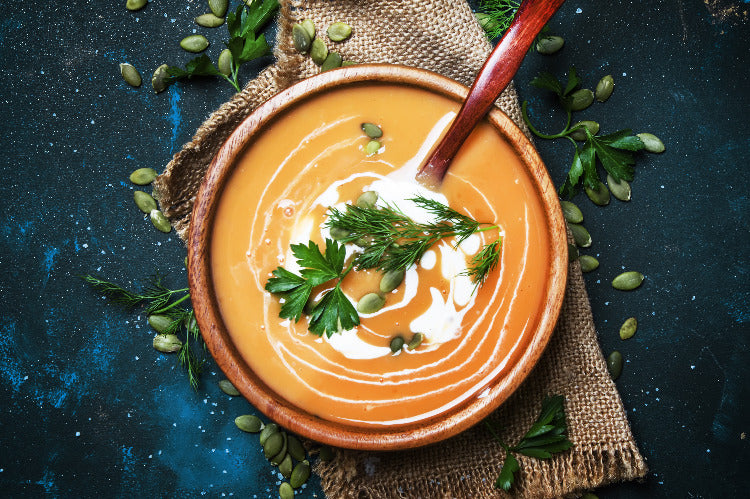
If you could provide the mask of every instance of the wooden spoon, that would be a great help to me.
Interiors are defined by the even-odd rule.
[[[415,176],[417,180],[430,187],[439,186],[458,150],[476,125],[485,115],[512,79],[537,35],[552,16],[564,2],[564,0],[526,0],[520,6],[512,23],[478,74],[458,114],[447,132]]]

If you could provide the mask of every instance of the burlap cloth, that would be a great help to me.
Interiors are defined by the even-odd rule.
[[[345,21],[353,27],[354,35],[336,48],[349,61],[403,64],[433,70],[469,86],[491,49],[467,4],[460,0],[318,0],[282,2],[275,56],[278,60],[217,111],[200,127],[192,141],[176,154],[156,183],[162,208],[182,238],[186,237],[193,200],[209,162],[233,128],[261,103],[288,86],[319,71],[309,58],[296,53],[291,42],[291,25],[306,18],[313,19],[320,33],[332,22]],[[580,267],[572,262],[564,304],[555,332],[539,364],[517,392],[489,418],[494,427],[502,427],[501,436],[508,442],[515,443],[538,415],[542,399],[548,394],[564,394],[572,449],[547,460],[519,457],[521,470],[511,495],[540,498],[574,496],[608,483],[643,477],[648,470],[634,442],[618,392],[609,375],[598,343]],[[454,497],[478,498],[506,496],[492,487],[504,458],[504,450],[492,440],[482,424],[444,442],[415,450],[384,453],[337,450],[334,460],[317,466],[327,497],[397,498]],[[511,85],[497,103],[517,123],[523,126],[515,90]]]

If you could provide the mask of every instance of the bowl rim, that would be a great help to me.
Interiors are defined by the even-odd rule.
[[[211,279],[210,258],[211,223],[222,191],[231,175],[237,159],[254,136],[262,131],[263,126],[294,106],[317,95],[342,85],[385,84],[411,85],[462,102],[468,92],[466,87],[448,78],[424,69],[384,64],[365,64],[331,70],[301,81],[270,98],[242,121],[225,141],[209,166],[194,202],[188,241],[188,280],[195,316],[206,345],[221,370],[247,400],[257,409],[284,428],[314,441],[339,447],[362,450],[395,450],[412,448],[437,442],[458,434],[479,422],[500,406],[521,385],[540,358],[554,330],[561,308],[565,290],[568,266],[566,229],[556,190],[537,151],[517,125],[495,106],[486,118],[500,134],[504,136],[522,160],[536,188],[547,219],[550,250],[549,275],[546,298],[538,325],[523,354],[511,369],[491,382],[482,398],[471,398],[446,412],[416,423],[394,427],[361,427],[322,419],[289,402],[258,378],[236,349],[223,322]]]

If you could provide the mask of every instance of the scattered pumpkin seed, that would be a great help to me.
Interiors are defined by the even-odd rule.
[[[578,247],[585,248],[590,247],[592,243],[592,239],[589,232],[583,225],[577,224],[569,224],[575,242]]]
[[[282,482],[279,488],[279,499],[294,499],[294,490],[292,486],[287,482]]]
[[[622,372],[623,366],[623,357],[619,351],[614,351],[607,357],[607,367],[610,374],[613,380],[618,379]]]
[[[587,108],[593,103],[594,99],[594,93],[589,89],[580,89],[570,94],[570,109],[573,111],[579,111],[583,110]]]
[[[161,211],[157,209],[153,209],[149,214],[151,222],[156,229],[164,233],[169,233],[172,229],[171,225],[169,221],[166,217]]]
[[[312,41],[310,50],[310,54],[311,58],[316,65],[321,66],[325,61],[327,57],[329,52],[324,40],[317,38]]]
[[[148,1],[146,0],[127,0],[126,2],[126,6],[127,10],[134,11],[140,10],[141,9],[147,5]]]
[[[217,16],[212,13],[208,13],[197,16],[194,21],[200,26],[209,28],[213,28],[221,26],[225,21],[224,17]]]
[[[568,262],[572,262],[579,258],[579,252],[577,247],[573,244],[568,243]]]
[[[409,350],[413,350],[419,347],[423,341],[423,334],[419,332],[416,332],[412,337],[407,346],[408,351]]]
[[[576,122],[571,128],[572,132],[568,135],[573,139],[579,141],[584,141],[587,139],[586,130],[587,128],[591,135],[595,135],[600,131],[600,126],[597,122],[588,120]]]
[[[609,190],[606,185],[599,181],[598,181],[595,189],[590,188],[589,186],[585,186],[584,190],[589,198],[594,203],[599,206],[606,206],[610,201],[610,194]]]
[[[586,273],[595,270],[599,267],[599,261],[595,257],[588,255],[579,255],[579,261],[581,268],[582,272]]]
[[[640,133],[636,135],[643,143],[647,152],[654,153],[660,153],[664,152],[665,148],[664,144],[659,138],[654,135],[650,133]]]
[[[342,67],[344,67],[356,65],[358,64],[358,62],[349,60],[343,60],[342,63]]]
[[[139,87],[142,83],[142,78],[140,74],[136,68],[132,65],[127,63],[120,63],[119,66],[121,74],[125,82],[129,85],[133,87]]]
[[[290,480],[290,485],[295,489],[300,487],[306,482],[310,475],[310,466],[308,460],[303,460],[294,467]]]
[[[292,33],[293,43],[297,51],[301,53],[307,53],[311,47],[312,39],[305,28],[300,24],[295,24],[292,28]]]
[[[564,40],[562,37],[553,35],[543,36],[544,37],[539,38],[536,44],[536,49],[538,53],[546,55],[551,55],[558,51],[562,48],[564,44]]]
[[[322,461],[326,462],[332,460],[334,457],[334,452],[332,448],[328,446],[323,446],[320,448],[319,455],[319,459]]]
[[[583,215],[579,207],[573,203],[569,201],[564,200],[560,202],[561,206],[564,217],[567,222],[572,223],[578,224],[583,222]]]
[[[394,354],[400,352],[404,346],[405,342],[402,336],[398,335],[398,336],[393,337],[391,341],[390,342],[390,349]]]
[[[321,66],[321,71],[325,72],[326,71],[340,67],[341,67],[342,63],[342,58],[340,54],[336,52],[329,52],[329,53],[325,60]]]
[[[227,11],[228,7],[228,0],[208,0],[208,6],[210,10],[215,16],[220,17],[224,17]]]
[[[264,427],[263,423],[260,418],[254,415],[246,414],[248,415],[242,415],[235,418],[235,423],[237,427],[241,430],[245,432],[252,433],[257,433],[261,431]]]
[[[377,139],[382,137],[383,133],[381,128],[376,124],[364,122],[360,126],[363,132],[371,139]]]
[[[287,433],[282,431],[280,433],[283,439],[283,443],[281,448],[278,453],[271,457],[269,460],[270,463],[275,466],[278,466],[288,454],[287,452],[288,446],[288,437]],[[268,441],[265,443],[268,444]]]
[[[230,49],[224,49],[220,54],[218,60],[217,65],[220,72],[226,76],[231,76],[232,72],[232,55]]]
[[[612,286],[616,289],[626,291],[634,290],[642,284],[644,277],[640,272],[634,271],[626,271],[615,277],[612,281]]]
[[[638,324],[636,317],[631,317],[626,319],[620,328],[619,335],[622,340],[625,340],[633,337],[636,332]]]
[[[218,382],[218,385],[222,392],[230,396],[239,396],[240,392],[236,388],[228,379],[223,379]]]
[[[209,44],[208,39],[204,36],[199,34],[191,35],[184,38],[180,41],[180,47],[188,52],[194,53],[198,53],[202,52],[208,48]]]
[[[187,268],[188,266],[188,258],[186,255],[184,258],[184,267]]]
[[[479,12],[476,12],[474,15],[481,28],[486,32],[491,32],[498,28],[500,25],[499,21],[488,14]]]
[[[306,31],[308,35],[311,40],[314,40],[316,36],[316,30],[314,22],[310,19],[304,19],[300,24],[302,28]]]
[[[379,285],[381,293],[389,293],[394,290],[403,282],[405,275],[405,271],[401,269],[394,269],[386,272],[381,279]]]
[[[148,316],[147,320],[148,320],[150,326],[155,330],[160,333],[165,333],[169,329],[173,322],[171,318],[165,315],[153,314]]]
[[[292,435],[288,435],[287,442],[287,451],[295,460],[300,461],[304,460],[306,456],[306,452],[302,444],[299,439]]]
[[[279,432],[280,430],[279,426],[275,423],[270,423],[266,425],[261,431],[259,437],[259,442],[262,447],[268,438],[272,435]]]
[[[621,201],[629,201],[631,198],[631,188],[630,184],[626,181],[622,179],[619,181],[615,180],[608,172],[607,177],[607,185],[612,195],[617,199]]]
[[[606,75],[600,79],[595,89],[595,96],[597,101],[602,102],[606,101],[612,94],[614,89],[614,81],[612,75]]]
[[[384,297],[377,293],[368,293],[359,300],[356,307],[358,312],[365,314],[371,314],[376,312],[381,309],[384,305],[386,301]]]
[[[133,183],[137,185],[147,185],[153,182],[159,174],[152,168],[140,168],[130,173],[129,180]]]
[[[374,208],[378,199],[378,194],[374,191],[365,191],[357,198],[356,205],[361,208]]]
[[[331,227],[329,232],[331,237],[336,240],[341,240],[346,238],[350,236],[351,232],[345,229],[338,227]]]
[[[263,445],[264,454],[267,459],[271,459],[279,453],[284,445],[284,433],[277,431],[270,435],[266,440]]]
[[[290,479],[293,468],[293,464],[291,454],[288,453],[279,465],[279,471],[286,479]]]
[[[366,145],[364,149],[367,156],[371,156],[377,153],[381,147],[382,146],[380,142],[376,140],[370,140]]]
[[[330,39],[335,42],[339,42],[343,41],[347,39],[351,36],[352,32],[352,28],[347,24],[343,22],[335,22],[330,25],[327,30],[327,34]]]
[[[151,81],[152,87],[157,94],[165,90],[168,86],[167,81],[170,77],[167,64],[162,64],[155,70],[152,76]]]
[[[155,200],[152,196],[145,192],[141,191],[134,191],[134,199],[135,203],[139,210],[146,214],[150,214],[152,211],[157,209],[157,204]]]
[[[156,334],[153,340],[153,348],[160,352],[165,353],[173,353],[179,351],[182,347],[182,342],[176,335],[172,334]]]

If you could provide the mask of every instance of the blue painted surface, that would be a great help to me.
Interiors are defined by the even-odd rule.
[[[192,30],[192,18],[206,10],[202,2],[154,1],[142,12],[128,13],[119,2],[17,2],[0,25],[0,116],[4,117],[0,238],[0,408],[0,492],[5,497],[112,497],[209,496],[275,497],[279,478],[261,455],[255,436],[239,433],[232,422],[236,415],[257,412],[243,400],[226,397],[215,385],[222,376],[211,363],[200,390],[193,393],[173,357],[154,352],[145,316],[121,311],[89,291],[75,276],[94,272],[134,288],[156,269],[167,273],[168,285],[184,287],[184,247],[174,234],[158,234],[133,205],[128,173],[146,165],[160,170],[212,111],[233,94],[230,86],[220,81],[193,81],[155,96],[148,86],[151,71],[163,62],[182,64],[189,59],[176,42]],[[569,0],[551,25],[566,39],[566,46],[557,57],[529,56],[516,81],[522,97],[529,100],[535,124],[555,130],[561,117],[546,115],[550,101],[527,83],[541,69],[561,74],[574,63],[588,87],[610,72],[617,86],[611,100],[580,115],[601,122],[604,132],[626,127],[658,134],[668,146],[665,154],[639,158],[632,202],[597,208],[578,196],[601,268],[586,277],[603,351],[620,350],[626,358],[625,372],[618,383],[635,435],[652,471],[645,483],[613,486],[599,492],[600,497],[698,497],[741,496],[750,486],[748,442],[748,347],[750,287],[748,268],[750,237],[747,160],[750,155],[750,99],[746,91],[749,24],[712,14],[701,1],[596,3],[591,0]],[[536,142],[556,182],[561,180],[571,158],[566,145]],[[615,293],[608,281],[623,268],[637,268],[647,275],[643,287],[634,293]],[[137,65],[144,77],[144,87],[132,90],[121,79],[116,65],[124,60]],[[631,314],[639,316],[639,333],[626,343],[616,337],[620,323]],[[217,56],[225,29],[218,28],[209,55]],[[316,480],[299,497],[322,496]]]

